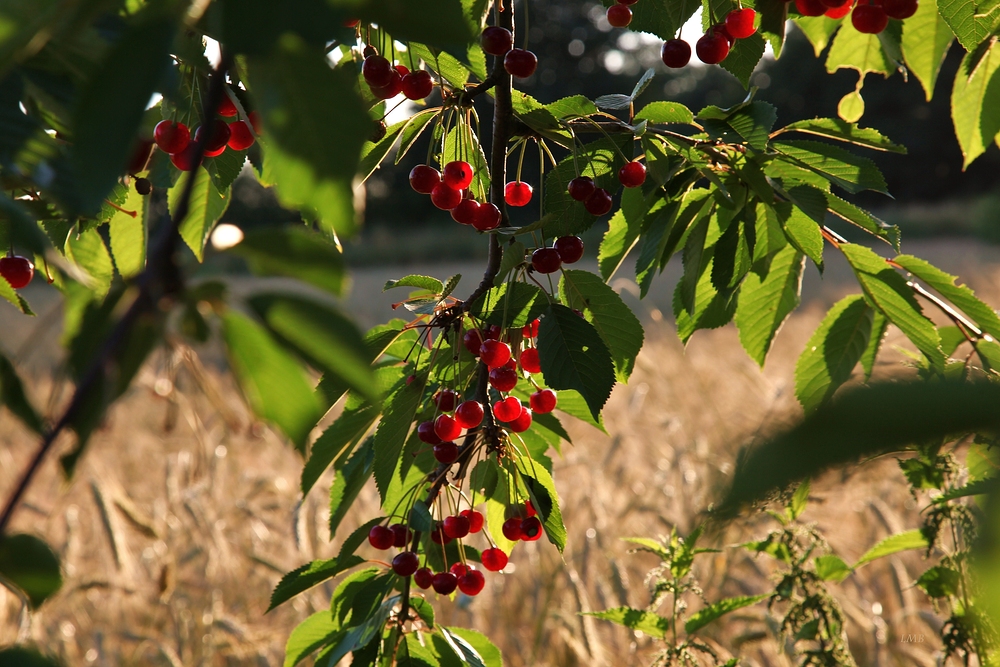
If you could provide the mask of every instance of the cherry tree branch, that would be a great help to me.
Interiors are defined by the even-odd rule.
[[[156,310],[164,297],[170,297],[182,289],[178,268],[174,260],[180,237],[179,227],[189,210],[195,179],[192,174],[187,180],[173,216],[159,233],[151,249],[146,269],[137,279],[138,294],[106,339],[98,354],[77,385],[69,404],[58,420],[47,432],[0,513],[0,538],[4,534],[17,507],[59,435],[74,423],[81,409],[85,408],[102,381],[114,370],[114,361],[126,343],[133,328],[142,317]],[[204,103],[203,118],[208,119],[214,118],[224,95],[225,74],[233,63],[231,55],[224,52],[219,65],[211,77],[211,83]],[[193,164],[201,164],[210,132],[206,132],[196,144]]]

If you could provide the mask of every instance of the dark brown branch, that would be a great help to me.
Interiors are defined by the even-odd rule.
[[[107,374],[112,370],[111,365],[135,324],[142,315],[155,311],[162,298],[176,293],[181,287],[178,271],[174,258],[179,239],[179,227],[189,209],[195,179],[193,173],[187,180],[173,217],[158,235],[149,255],[147,267],[137,280],[139,291],[134,301],[112,330],[98,354],[80,380],[68,406],[55,424],[45,435],[34,456],[23,473],[0,514],[0,538],[4,534],[17,506],[30,485],[58,436],[72,424]],[[213,75],[203,111],[203,118],[214,118],[224,94],[225,74],[232,64],[232,58],[224,52],[221,61]],[[211,139],[207,132],[196,145],[194,164],[201,164],[207,141]]]

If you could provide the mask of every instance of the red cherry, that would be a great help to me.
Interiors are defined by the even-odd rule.
[[[629,25],[632,19],[632,11],[627,5],[618,3],[608,8],[606,15],[609,24],[614,27],[623,28]]]
[[[725,23],[720,23],[712,26],[710,31],[721,35],[726,38],[728,46],[731,48],[736,41],[732,34],[728,30]]]
[[[468,518],[459,514],[458,516],[450,516],[446,518],[443,523],[443,529],[448,536],[454,539],[461,539],[468,535],[470,531],[470,522]]]
[[[443,595],[449,595],[454,592],[457,587],[458,581],[457,577],[450,572],[443,572],[435,575],[433,579],[433,587],[436,592]]]
[[[422,164],[414,167],[409,174],[409,181],[412,189],[421,194],[431,194],[435,186],[441,183],[441,175],[435,168]]]
[[[489,373],[489,381],[492,386],[499,391],[504,392],[509,392],[516,386],[517,380],[517,374],[515,370],[507,367],[493,368]]]
[[[500,549],[496,547],[484,550],[481,554],[481,561],[484,568],[490,571],[496,572],[503,570],[508,562],[508,556]]]
[[[531,200],[533,191],[532,186],[526,182],[514,181],[506,184],[504,190],[504,195],[506,203],[511,206],[519,207],[527,205]]]
[[[461,578],[464,575],[473,569],[469,566],[459,562],[455,562],[448,570],[457,577]]]
[[[434,576],[432,572],[429,568],[423,567],[415,571],[413,578],[415,584],[422,589],[426,589],[432,586]]]
[[[195,159],[195,155],[197,147],[193,142],[189,142],[187,146],[182,152],[170,155],[171,163],[178,169],[182,171],[191,171],[196,168]]]
[[[458,579],[458,587],[461,592],[469,596],[476,596],[482,591],[485,585],[485,577],[479,570],[470,570]]]
[[[158,123],[154,129],[154,140],[157,146],[166,153],[173,155],[181,152],[186,149],[190,142],[190,132],[187,126],[182,123],[174,123],[168,120],[165,120]]]
[[[30,283],[34,274],[34,267],[31,261],[24,257],[20,256],[7,256],[0,258],[0,274],[10,285],[13,289],[21,289]]]
[[[376,86],[370,85],[370,90],[377,98],[385,100],[392,99],[402,92],[403,82],[402,76],[397,69],[393,69],[389,79],[389,83],[384,86]]]
[[[205,157],[212,157],[219,154],[225,150],[228,141],[231,135],[231,131],[229,125],[224,121],[220,119],[215,119],[210,127],[211,136],[207,138],[205,145]],[[204,125],[197,128],[194,135],[194,142],[198,143],[202,141],[202,135],[206,127]]]
[[[388,86],[391,82],[394,75],[398,76],[398,72],[393,68],[391,64],[385,57],[378,55],[372,55],[365,58],[362,68],[362,74],[369,86],[374,88]]]
[[[486,331],[484,337],[486,339],[498,340],[501,336],[503,329],[498,325],[490,325]]]
[[[519,359],[522,370],[529,373],[540,373],[541,371],[538,349],[534,348],[527,348],[522,351]]]
[[[430,536],[432,541],[437,544],[442,544],[446,545],[452,541],[452,538],[447,535],[444,531],[442,522],[437,522]]]
[[[247,115],[247,119],[250,123],[254,130],[254,131],[258,136],[262,134],[262,123],[260,119],[259,115],[257,111],[250,111]]]
[[[665,65],[671,68],[682,68],[689,63],[691,55],[691,46],[686,42],[679,39],[670,39],[665,42],[661,49],[661,59]]]
[[[412,533],[406,525],[399,523],[397,523],[390,526],[390,530],[393,532],[394,538],[393,546],[400,548],[405,547],[408,542],[412,539]]]
[[[421,441],[427,444],[435,445],[442,442],[441,438],[436,435],[435,431],[434,422],[426,421],[418,425],[417,431],[418,437]]]
[[[521,521],[520,525],[521,539],[524,541],[534,541],[539,539],[543,532],[541,523],[537,516],[531,516]]]
[[[852,24],[857,31],[866,34],[877,34],[882,32],[888,26],[888,16],[882,7],[872,4],[860,5],[855,7],[851,15]]]
[[[590,177],[584,176],[578,176],[568,183],[567,190],[573,200],[580,201],[585,201],[588,197],[592,195],[596,188],[594,182]]]
[[[853,6],[853,0],[846,0],[841,5],[830,8],[825,11],[824,15],[830,18],[836,19],[840,19],[846,16],[851,10]]]
[[[519,417],[523,409],[521,402],[515,397],[511,396],[503,400],[497,401],[493,407],[493,412],[496,419],[502,422],[511,422]]]
[[[813,17],[822,15],[827,10],[821,0],[795,0],[795,5],[800,14],[807,17]]]
[[[142,139],[138,141],[129,160],[126,173],[133,175],[146,170],[146,166],[148,162],[154,142],[149,139]]]
[[[375,548],[381,550],[386,550],[393,546],[395,537],[391,529],[382,525],[375,525],[370,531],[368,537],[369,543]]]
[[[468,519],[469,521],[469,533],[474,534],[479,532],[482,530],[484,523],[484,516],[479,512],[471,509],[467,509],[460,512],[460,515]]]
[[[481,206],[475,199],[463,199],[451,212],[453,219],[460,224],[469,225],[473,225],[479,213]]]
[[[513,76],[519,78],[528,78],[534,73],[537,67],[537,57],[531,51],[514,48],[507,52],[504,58],[504,67],[507,72]]]
[[[749,37],[757,31],[754,25],[756,14],[755,10],[748,8],[732,10],[726,17],[725,24],[728,32],[736,39],[743,39]]]
[[[244,150],[252,146],[255,141],[249,125],[246,121],[239,120],[230,124],[230,137],[227,143],[228,147],[234,150],[239,151]]]
[[[463,428],[470,429],[477,427],[481,423],[484,416],[484,410],[482,405],[477,401],[465,401],[456,408],[454,415],[456,423]]]
[[[918,0],[883,0],[882,7],[884,11],[889,18],[900,19],[900,20],[909,18],[915,14],[918,8]]]
[[[220,103],[218,110],[218,115],[225,117],[234,117],[238,114],[238,110],[228,94],[224,94]]]
[[[540,324],[540,320],[537,318],[530,323],[522,328],[522,336],[526,338],[535,338],[538,336],[538,332]]]
[[[444,464],[451,464],[458,458],[459,448],[455,442],[451,441],[444,441],[433,446],[433,453],[436,460]]]
[[[522,519],[519,517],[512,517],[504,522],[502,526],[502,533],[509,541],[519,541],[521,538],[521,529]]]
[[[707,64],[717,64],[726,58],[729,52],[729,43],[725,36],[713,30],[711,30],[696,41],[696,52],[700,60]]]
[[[514,420],[508,424],[508,429],[518,434],[529,429],[532,423],[532,411],[527,408],[523,408],[521,414]]]
[[[430,95],[433,89],[434,84],[430,73],[425,70],[417,70],[417,71],[404,75],[402,79],[402,92],[408,99],[415,100],[423,99]]]
[[[513,37],[510,31],[504,28],[497,26],[489,26],[483,30],[481,37],[481,46],[484,52],[490,55],[497,56],[502,56],[511,50],[513,43]]]
[[[584,250],[584,243],[578,236],[564,236],[558,238],[553,245],[564,264],[571,264],[576,262],[582,258]]]
[[[540,248],[534,251],[531,259],[534,270],[540,273],[549,274],[559,270],[562,262],[558,252],[555,248],[547,247],[545,248]]]
[[[636,4],[639,0],[618,0],[619,4],[630,5]]]
[[[466,188],[471,184],[474,175],[474,171],[471,165],[464,161],[455,160],[445,165],[442,174],[443,183],[456,190],[462,190]]]
[[[524,507],[525,516],[529,517],[536,516],[537,512],[534,507],[530,499],[525,502]]]
[[[501,224],[502,216],[500,209],[495,205],[491,203],[485,203],[479,206],[475,217],[472,222],[473,227],[480,231],[488,231],[496,228]]]
[[[417,571],[419,564],[419,559],[416,553],[405,551],[396,555],[392,561],[392,569],[397,575],[405,577],[412,575]]]
[[[487,339],[482,344],[480,351],[480,360],[487,365],[488,368],[492,369],[500,367],[506,364],[511,358],[511,351],[509,346],[505,343],[497,340]]]
[[[434,423],[434,433],[444,441],[450,441],[459,437],[462,429],[450,415],[442,414],[437,417]]]
[[[557,401],[557,395],[552,389],[545,389],[536,392],[530,395],[529,400],[530,408],[534,413],[545,414],[549,413],[556,407]]]
[[[475,357],[479,357],[481,347],[484,338],[478,329],[470,329],[463,335],[463,342],[467,350]]]
[[[360,19],[347,19],[343,21],[343,26],[347,28],[352,28],[356,27],[360,23]]]
[[[457,393],[451,389],[443,389],[434,396],[435,403],[438,409],[444,412],[450,412],[455,409],[458,397]]]
[[[449,187],[446,183],[442,182],[435,186],[430,193],[432,203],[440,209],[450,211],[460,204],[462,200],[462,191]]]
[[[597,188],[592,195],[585,200],[584,205],[587,211],[593,215],[598,216],[602,216],[608,213],[612,207],[612,199],[610,193],[606,190],[602,188]]]

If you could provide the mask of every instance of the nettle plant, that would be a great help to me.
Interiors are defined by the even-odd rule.
[[[68,476],[109,404],[122,395],[145,358],[167,337],[222,341],[248,406],[308,456],[301,477],[304,494],[332,467],[330,532],[334,536],[362,489],[373,479],[383,510],[344,539],[338,557],[305,565],[281,579],[271,606],[344,573],[330,606],[296,628],[288,642],[286,666],[317,653],[317,664],[332,665],[352,653],[355,664],[500,664],[499,652],[480,633],[435,625],[430,593],[476,595],[517,554],[516,543],[545,538],[561,551],[566,536],[548,452],[569,439],[558,414],[596,424],[616,382],[627,381],[644,339],[642,325],[607,282],[632,254],[641,294],[676,253],[685,267],[673,300],[679,337],[735,321],[748,354],[762,365],[779,327],[796,306],[807,260],[822,271],[826,244],[847,257],[863,291],[834,305],[798,361],[796,391],[805,408],[818,414],[860,361],[869,374],[889,323],[906,333],[927,376],[942,377],[975,372],[948,359],[959,342],[970,342],[986,376],[1000,359],[1000,318],[951,276],[908,254],[887,260],[866,246],[847,242],[834,228],[849,223],[898,253],[900,234],[846,198],[864,190],[886,193],[886,183],[873,162],[851,150],[904,151],[881,133],[856,126],[858,106],[841,104],[841,119],[813,119],[775,129],[776,110],[750,93],[742,103],[693,111],[670,101],[637,102],[655,74],[647,71],[630,93],[542,102],[513,89],[538,66],[530,49],[516,47],[515,4],[482,0],[304,0],[289,8],[266,2],[126,2],[65,8],[53,0],[8,3],[0,12],[10,27],[0,43],[0,179],[3,183],[0,293],[27,315],[32,311],[21,292],[37,267],[65,299],[68,364],[77,389],[61,413],[47,420],[29,403],[12,363],[0,363],[0,398],[42,441],[0,515],[0,573],[37,605],[60,586],[59,561],[37,537],[6,534],[13,512],[61,432],[72,429],[76,446],[61,459]],[[178,259],[184,243],[199,262],[243,168],[303,217],[306,224],[251,232],[230,251],[261,276],[289,276],[339,297],[346,286],[339,239],[357,232],[352,190],[395,153],[397,162],[421,140],[427,140],[427,161],[410,172],[411,185],[489,246],[483,278],[459,299],[460,277],[406,276],[385,286],[412,290],[398,305],[412,315],[362,333],[328,300],[266,286],[234,298],[224,280],[193,277]],[[790,17],[817,43],[840,28],[831,55],[910,65],[922,83],[935,76],[953,27],[973,63],[956,78],[956,124],[973,118],[980,149],[996,134],[988,113],[996,12],[967,3],[909,5],[860,1],[851,24],[806,17],[819,6],[765,2],[641,0],[609,5],[609,22],[661,36],[665,65],[682,66],[678,30],[701,7],[705,33],[695,51],[747,83],[768,41],[778,53]],[[615,208],[598,253],[599,273],[571,267],[585,254],[580,235]],[[419,103],[407,119],[386,127],[387,113],[401,96]],[[923,313],[918,296],[941,308],[955,326],[939,328]],[[521,179],[528,149],[539,157],[542,176],[536,184]],[[537,221],[513,227],[508,210],[537,204]],[[880,13],[893,17],[879,37],[854,29]],[[340,416],[311,444],[308,435],[335,406]],[[478,115],[492,107],[491,137],[484,137]],[[356,552],[366,541],[385,556],[369,560]],[[206,59],[206,37],[220,46],[217,64]],[[907,46],[929,21],[938,31]],[[516,5],[524,26],[532,7]]]

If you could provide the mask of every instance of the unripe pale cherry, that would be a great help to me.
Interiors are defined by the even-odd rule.
[[[553,245],[554,248],[558,253],[561,259],[564,264],[571,264],[576,262],[582,258],[584,250],[584,243],[578,236],[564,236],[558,238]]]
[[[534,413],[543,414],[549,413],[556,407],[557,401],[557,395],[552,389],[544,389],[530,394],[529,401],[530,408]]]
[[[527,205],[531,201],[533,190],[531,185],[525,182],[517,181],[506,183],[504,190],[504,195],[506,203],[511,206],[520,207]]]

